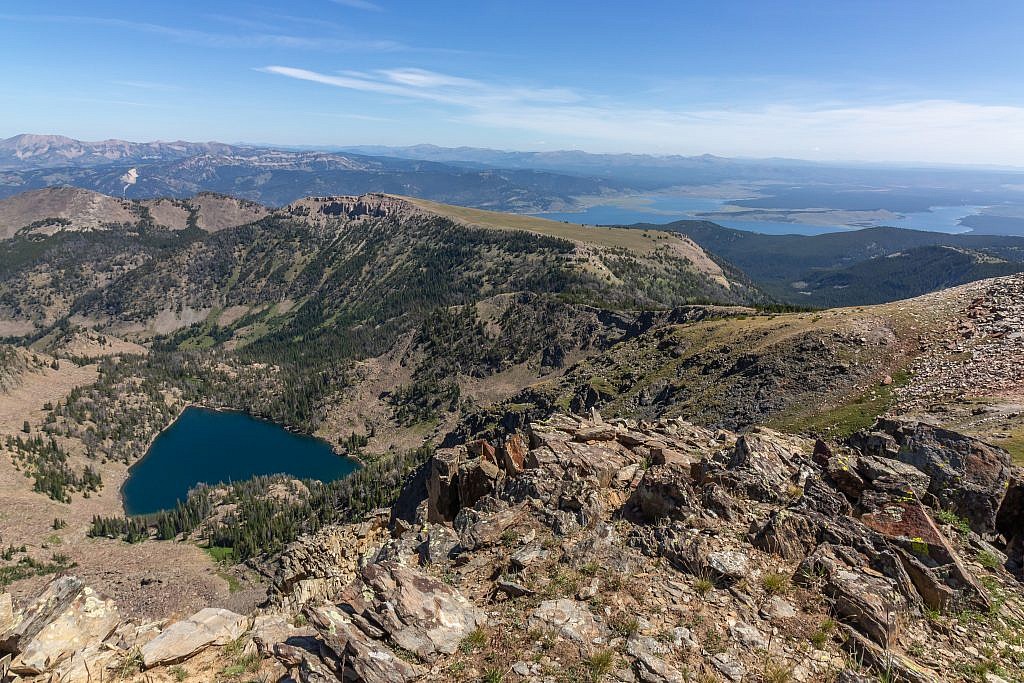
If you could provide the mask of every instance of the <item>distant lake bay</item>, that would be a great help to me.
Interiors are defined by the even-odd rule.
[[[190,407],[185,410],[174,423],[158,436],[145,456],[131,467],[122,491],[127,514],[145,514],[172,508],[187,497],[187,492],[201,482],[210,484],[242,480],[261,475],[284,474],[300,479],[314,479],[327,482],[345,477],[359,467],[356,461],[335,454],[328,443],[319,439],[290,432],[279,425],[240,413]]]
[[[767,234],[792,234],[815,235],[833,232],[843,232],[870,226],[866,225],[853,226],[838,224],[810,224],[795,222],[776,222],[760,220],[745,220],[742,215],[731,217],[717,215],[710,217],[704,215],[719,212],[723,205],[730,204],[730,200],[707,197],[677,196],[666,194],[641,194],[622,199],[619,203],[611,202],[600,203],[576,212],[554,212],[533,214],[553,220],[592,225],[631,225],[639,223],[664,224],[679,220],[708,220],[729,228]],[[978,213],[978,206],[959,205],[955,206],[933,206],[927,211],[902,212],[899,217],[872,221],[872,226],[887,226],[947,233],[967,233],[971,228],[960,224],[960,219]],[[771,204],[769,198],[762,201],[766,206]]]

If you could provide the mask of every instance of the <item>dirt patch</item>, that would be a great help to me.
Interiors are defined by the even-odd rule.
[[[206,319],[210,312],[210,308],[194,309],[186,306],[179,311],[165,309],[149,322],[149,328],[156,334],[168,334]]]
[[[266,216],[270,213],[267,208],[257,203],[221,195],[206,193],[200,193],[190,200],[191,204],[198,210],[197,227],[209,232],[215,232],[219,230],[255,222]]]
[[[176,230],[185,229],[190,213],[186,203],[180,200],[162,198],[145,203],[155,223]]]
[[[249,306],[239,305],[230,306],[222,310],[217,320],[217,324],[224,327],[229,326],[243,317],[252,309]]]

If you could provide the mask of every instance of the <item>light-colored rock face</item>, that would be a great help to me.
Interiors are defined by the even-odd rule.
[[[249,618],[221,608],[205,608],[186,620],[174,623],[141,648],[142,664],[147,668],[162,664],[172,664],[183,660],[210,646],[217,645],[225,645],[240,637],[249,627]]]
[[[52,622],[60,617],[74,602],[82,594],[85,587],[82,581],[73,576],[64,576],[51,581],[39,595],[24,611],[17,620],[17,624],[5,633],[0,634],[0,652],[19,653],[25,650],[37,635],[41,632]]]
[[[94,683],[100,679],[101,675],[105,677],[108,667],[112,667],[123,654],[116,649],[102,644],[91,644],[86,647],[76,651],[69,657],[56,666],[53,671],[54,678],[62,683]]]
[[[463,638],[486,621],[484,613],[453,588],[419,570],[394,563],[370,564],[361,571],[358,579],[343,592],[343,599],[359,614],[379,625],[397,645],[427,661],[432,661],[442,654],[454,654]]]
[[[85,587],[66,610],[44,628],[29,642],[25,645],[20,654],[13,662],[12,669],[20,674],[38,674],[50,670],[56,665],[92,644],[100,642],[107,638],[121,621],[117,607],[112,600],[103,598],[89,587]]]
[[[294,216],[301,217],[312,225],[319,226],[325,225],[333,221],[344,221],[374,218],[393,217],[397,218],[427,212],[403,198],[379,193],[372,193],[360,196],[331,196],[309,197],[296,201],[283,210]]]
[[[8,593],[0,593],[0,637],[15,627],[19,617],[15,614],[12,596]]]
[[[361,570],[357,579],[341,592],[338,605],[309,606],[305,612],[318,630],[324,646],[319,660],[313,660],[285,644],[279,644],[274,650],[298,680],[317,680],[306,672],[329,672],[338,679],[383,683],[419,680],[426,671],[423,665],[409,663],[395,653],[405,651],[421,662],[430,664],[447,655],[453,655],[468,635],[486,623],[485,613],[452,587],[418,569],[389,561],[368,565]]]
[[[277,608],[297,612],[310,603],[330,599],[353,580],[366,553],[377,550],[388,535],[383,518],[375,517],[357,525],[331,526],[289,545],[276,560],[276,571],[268,598],[268,604]]]

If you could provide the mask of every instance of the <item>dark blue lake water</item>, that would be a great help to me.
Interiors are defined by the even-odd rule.
[[[342,478],[359,467],[354,460],[339,456],[322,440],[290,432],[276,424],[238,413],[190,407],[186,409],[172,425],[158,436],[145,456],[129,470],[129,476],[121,490],[128,514],[146,514],[174,507],[179,500],[184,500],[189,490],[198,484],[237,481],[255,476],[281,473],[302,479],[315,479],[326,482]]]

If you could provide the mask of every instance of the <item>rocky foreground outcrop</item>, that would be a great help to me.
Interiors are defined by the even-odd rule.
[[[742,433],[711,431],[677,419],[652,423],[602,419],[595,413],[589,420],[561,414],[492,443],[478,441],[439,451],[408,483],[400,504],[359,524],[331,526],[285,550],[263,613],[248,617],[213,608],[168,626],[120,623],[115,607],[71,577],[59,578],[24,612],[0,605],[0,647],[11,674],[65,681],[99,680],[97,671],[159,676],[171,667],[190,680],[226,680],[250,672],[261,680],[328,681],[506,680],[541,681],[869,681],[1021,680],[1024,662],[1022,590],[1010,571],[1022,567],[1024,477],[1000,448],[925,424],[883,420],[843,444],[830,444],[757,428]]]
[[[325,606],[305,607],[324,644],[316,656],[283,646],[275,652],[297,680],[477,680],[618,680],[622,681],[745,680],[906,680],[1014,679],[1024,654],[1020,638],[1020,588],[1002,565],[1014,566],[1020,506],[1018,479],[1004,450],[924,424],[883,421],[845,444],[828,444],[756,428],[743,433],[715,432],[680,421],[649,423],[589,420],[560,415],[493,444],[479,441],[440,451],[411,482],[391,523],[392,534],[355,581]],[[486,611],[486,625],[469,630],[477,616],[466,604],[424,612],[423,589],[417,590],[413,609],[404,603],[403,581],[447,595],[456,589]],[[447,612],[453,617],[449,635],[463,637],[458,651],[413,647]],[[380,648],[389,670],[367,671],[358,654]],[[391,589],[389,599],[367,581],[382,575]],[[418,637],[403,644],[400,634],[411,627]]]

